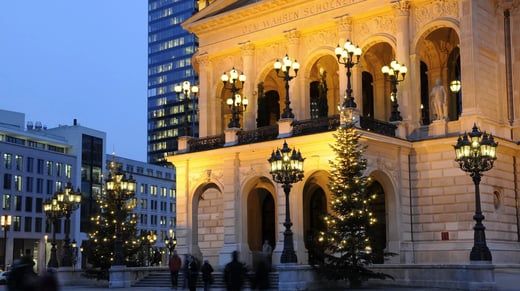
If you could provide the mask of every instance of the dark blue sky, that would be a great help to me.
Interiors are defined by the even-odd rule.
[[[115,151],[115,155],[146,162],[147,24],[147,0],[35,0],[13,1],[0,1],[0,108],[25,113],[27,121],[40,121],[49,128],[61,125],[71,125],[75,117],[82,126],[107,132],[107,154]]]

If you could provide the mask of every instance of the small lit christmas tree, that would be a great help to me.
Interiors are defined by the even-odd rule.
[[[348,280],[350,287],[355,288],[360,286],[362,282],[372,278],[392,278],[387,274],[373,272],[366,267],[373,262],[369,232],[370,226],[376,222],[370,209],[370,201],[375,198],[375,194],[368,193],[367,188],[370,183],[370,178],[363,175],[366,168],[366,160],[362,157],[365,147],[359,144],[360,135],[356,129],[354,123],[350,122],[339,127],[334,136],[336,142],[331,147],[337,157],[329,162],[331,167],[328,187],[331,193],[330,212],[325,217],[325,230],[319,233],[317,247],[312,251],[315,258],[314,266],[318,272],[330,280]]]
[[[135,265],[132,259],[139,249],[141,245],[137,235],[136,224],[137,222],[136,215],[132,212],[136,205],[135,194],[135,189],[121,189],[129,185],[121,187],[123,183],[132,180],[135,187],[135,181],[130,177],[128,180],[119,167],[122,167],[113,161],[110,164],[109,175],[105,182],[105,187],[102,194],[97,197],[97,201],[99,208],[99,213],[91,218],[92,231],[89,234],[89,240],[85,248],[85,253],[87,257],[88,263],[92,265],[92,269],[87,270],[88,274],[100,278],[108,278],[108,270],[114,264],[116,240],[119,236],[121,240],[121,253],[122,263],[128,265]],[[109,187],[109,181],[114,183]]]

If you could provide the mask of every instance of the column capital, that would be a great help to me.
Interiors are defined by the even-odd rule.
[[[406,0],[407,1],[396,1],[392,3],[392,7],[396,10],[397,10],[399,16],[409,16],[410,14],[410,1]]]
[[[288,31],[284,34],[286,38],[287,39],[289,44],[298,44],[300,37],[300,32],[294,29],[289,31]]]
[[[254,52],[255,49],[255,45],[251,43],[247,42],[249,43],[242,44],[240,47],[241,50],[243,55],[246,56],[252,56]]]
[[[349,35],[351,34],[352,30],[352,17],[348,16],[343,16],[339,18],[336,21],[338,25],[338,30],[341,32],[345,32]]]

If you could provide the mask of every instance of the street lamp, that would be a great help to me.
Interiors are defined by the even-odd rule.
[[[165,240],[165,244],[169,251],[169,255],[171,256],[176,247],[177,241],[175,234],[175,230],[174,232],[171,228],[169,231],[169,236],[166,236]]]
[[[239,75],[238,71],[233,67],[227,74],[225,71],[221,77],[221,81],[223,82],[224,88],[230,90],[232,94],[226,101],[226,105],[227,104],[231,110],[232,116],[228,125],[228,128],[240,128],[240,120],[239,115],[245,111],[248,105],[248,101],[246,97],[242,98],[238,93],[243,87],[243,85],[246,80],[246,76],[242,73]]]
[[[63,253],[61,265],[64,266],[73,266],[72,257],[72,253],[70,243],[70,219],[71,213],[78,209],[82,198],[79,187],[75,193],[70,182],[66,184],[65,191],[60,190],[56,195],[58,202],[65,218],[65,236],[64,240]]]
[[[0,218],[0,224],[3,228],[4,232],[4,270],[8,269],[7,268],[7,232],[12,223],[12,216],[10,215],[2,215]]]
[[[184,102],[184,112],[185,118],[184,122],[185,132],[184,131],[185,136],[189,136],[189,126],[188,115],[189,103],[192,99],[190,97],[191,93],[193,93],[193,99],[195,99],[199,91],[199,90],[198,86],[194,85],[192,87],[189,81],[185,81],[180,85],[176,85],[174,86],[174,90],[177,94],[179,100],[183,100]],[[182,99],[180,93],[184,93],[184,97]]]
[[[52,227],[51,253],[51,255],[47,265],[48,268],[58,268],[57,252],[56,247],[56,229],[57,223],[61,217],[62,217],[63,213],[58,203],[58,199],[55,197],[48,199],[44,202],[43,206],[45,214],[47,218],[51,223]]]
[[[47,263],[47,250],[48,236],[46,233],[44,236],[44,265],[48,264]]]
[[[490,134],[480,132],[475,123],[471,133],[466,133],[461,137],[458,138],[457,143],[454,147],[456,156],[455,161],[459,163],[460,168],[464,171],[469,172],[475,185],[475,214],[473,217],[476,222],[474,228],[474,243],[470,255],[470,261],[487,261],[491,262],[492,258],[491,254],[486,244],[485,232],[485,228],[482,223],[484,216],[481,210],[481,206],[479,185],[481,180],[482,172],[492,169],[496,156],[496,148],[498,144]]]
[[[290,213],[289,196],[292,184],[302,180],[304,176],[303,171],[303,163],[304,161],[299,150],[289,148],[285,140],[282,149],[276,149],[268,160],[271,166],[270,171],[274,181],[281,184],[284,190],[285,196],[285,220],[284,224],[285,228],[284,235],[284,245],[281,258],[281,263],[296,263],[297,259],[293,243],[293,234],[291,230],[292,223],[290,217]]]
[[[75,268],[77,261],[78,256],[78,252],[77,243],[75,239],[73,239],[71,243],[72,249],[72,264],[74,268]]]
[[[116,211],[115,215],[118,221],[122,222],[126,217],[122,217],[124,213],[122,208],[133,208],[136,202],[135,197],[136,182],[131,175],[128,179],[125,174],[113,160],[110,164],[108,177],[105,181],[106,195],[111,196],[116,205]],[[114,247],[114,256],[113,265],[123,265],[121,223],[116,223],[116,237]]]
[[[348,40],[347,40],[343,46],[344,47],[337,46],[335,52],[339,64],[343,64],[347,70],[346,74],[347,78],[347,82],[346,97],[342,105],[342,109],[352,108],[353,109],[357,107],[353,95],[352,97],[351,74],[351,70],[355,65],[359,63],[359,59],[362,52],[360,48],[354,45]],[[356,60],[354,62],[354,56],[356,56]]]
[[[289,83],[293,78],[297,76],[298,71],[300,68],[300,64],[296,60],[292,61],[287,54],[283,58],[281,63],[278,58],[274,64],[274,68],[278,77],[284,79],[285,83],[286,94],[285,99],[285,107],[282,114],[282,118],[294,118],[294,114],[292,113],[292,109],[290,108],[289,87]],[[290,71],[291,67],[294,71],[294,76],[290,76]],[[282,75],[280,75],[280,70],[282,71]]]
[[[403,64],[401,65],[395,60],[391,62],[390,66],[382,66],[382,73],[384,74],[385,78],[389,80],[391,85],[391,92],[392,110],[390,118],[390,121],[402,121],[402,118],[398,109],[397,92],[397,85],[401,82],[405,80],[405,76],[407,72],[407,67]]]

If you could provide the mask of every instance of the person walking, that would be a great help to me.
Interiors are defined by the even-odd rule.
[[[239,262],[238,257],[238,252],[233,250],[232,257],[232,261],[226,264],[224,271],[224,278],[226,285],[228,291],[241,291],[247,271],[243,263]]]
[[[178,283],[178,277],[179,271],[181,267],[181,260],[176,251],[173,251],[173,253],[169,260],[169,268],[171,277],[172,289],[177,289]]]
[[[199,270],[199,265],[197,261],[192,257],[189,264],[188,269],[189,274],[188,277],[188,287],[189,291],[196,291],[196,288]]]
[[[209,286],[213,283],[213,274],[212,276],[213,271],[214,271],[212,267],[207,259],[205,259],[203,264],[201,268],[202,277],[204,284],[204,291],[208,291],[210,290]]]

